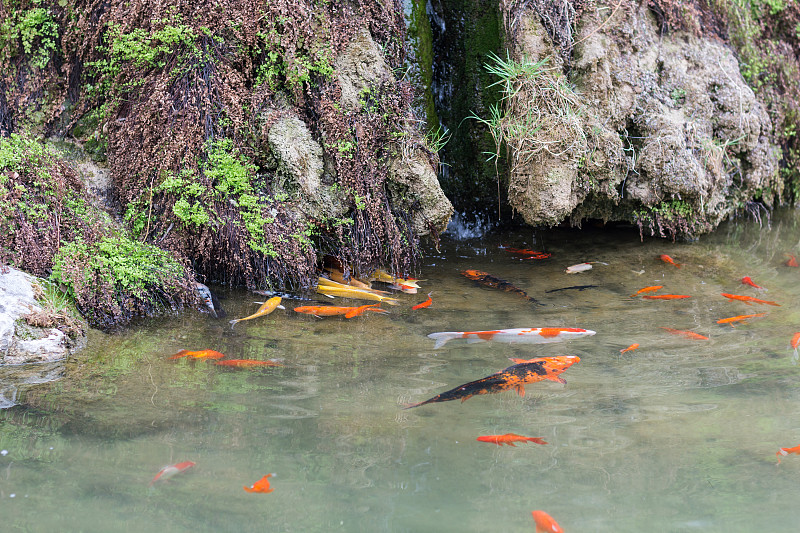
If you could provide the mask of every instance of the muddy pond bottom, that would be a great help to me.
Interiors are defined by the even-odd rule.
[[[774,212],[770,225],[738,220],[691,244],[640,238],[636,229],[525,230],[470,239],[447,237],[423,259],[419,294],[398,294],[399,306],[381,305],[390,313],[320,319],[292,311],[300,305],[357,305],[371,303],[321,297],[312,302],[283,299],[286,309],[230,327],[228,320],[254,314],[263,296],[216,287],[228,317],[220,321],[196,312],[145,321],[120,334],[91,333],[87,351],[59,366],[33,369],[34,378],[20,378],[21,368],[0,367],[0,511],[3,531],[257,532],[447,532],[534,531],[531,510],[546,510],[566,532],[795,532],[800,519],[796,498],[800,474],[800,456],[775,457],[780,448],[800,445],[800,368],[793,362],[792,337],[800,328],[800,268],[785,266],[790,254],[800,255],[797,211]],[[546,380],[526,385],[524,397],[511,390],[403,409],[513,365],[510,359],[576,355],[581,359],[559,375],[568,383]],[[545,345],[450,340],[438,349],[428,333],[539,327],[580,328],[597,331],[594,335]],[[216,365],[214,359],[168,358],[180,350],[218,350],[227,359],[275,360],[284,366],[244,368]],[[532,300],[470,280],[461,273],[469,269],[482,271],[524,290]],[[542,440],[511,446],[479,441],[477,437],[511,433]],[[550,253],[550,258],[530,259],[507,251],[510,246]],[[267,474],[271,492],[246,492]],[[725,298],[723,293],[776,302],[772,305]],[[567,275],[566,267],[587,262],[593,268]],[[764,313],[759,317],[719,324],[718,319]],[[689,295],[681,299],[643,299],[643,295]],[[412,310],[433,291],[431,307]],[[764,290],[741,283],[747,275]],[[662,286],[632,298],[640,288]],[[681,267],[661,260],[664,253]]]

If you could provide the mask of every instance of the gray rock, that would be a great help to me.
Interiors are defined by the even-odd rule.
[[[73,339],[55,327],[49,328],[34,327],[27,324],[22,317],[30,313],[44,311],[35,299],[33,284],[36,278],[18,270],[7,267],[5,272],[0,271],[0,365],[14,365],[57,361],[64,359],[84,346],[86,341],[85,334],[79,338]]]

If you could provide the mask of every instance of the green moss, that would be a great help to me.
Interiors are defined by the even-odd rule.
[[[25,54],[31,67],[42,69],[48,64],[52,55],[57,50],[58,26],[47,8],[41,7],[36,7],[26,10],[16,10],[11,6],[7,6],[9,13],[0,25],[0,63],[8,65],[11,58],[21,52]]]
[[[114,288],[117,292],[155,303],[152,299],[153,288],[165,288],[174,284],[175,280],[183,275],[183,267],[164,251],[154,246],[121,236],[104,238],[96,243],[90,244],[80,239],[76,240],[61,247],[54,259],[53,269],[50,279],[63,287],[72,299],[76,298],[76,289],[80,283],[93,283],[96,277]],[[75,280],[70,266],[76,263],[85,264],[84,280]]]

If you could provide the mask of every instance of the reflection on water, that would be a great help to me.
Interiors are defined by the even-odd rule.
[[[157,531],[532,531],[531,509],[545,509],[568,531],[699,531],[710,532],[795,531],[800,517],[795,501],[800,459],[790,454],[776,467],[775,451],[800,444],[800,367],[792,364],[789,340],[800,327],[800,270],[784,266],[787,253],[800,253],[799,215],[788,212],[775,214],[770,228],[738,220],[693,243],[640,242],[636,230],[522,231],[501,236],[444,240],[440,250],[426,257],[421,294],[403,296],[390,315],[319,319],[282,310],[235,327],[200,314],[148,321],[121,335],[91,334],[90,349],[58,369],[36,370],[53,383],[20,386],[4,367],[0,372],[5,407],[0,417],[0,487],[0,514],[10,530]],[[524,398],[511,391],[402,410],[406,406],[510,366],[508,359],[567,354],[578,355],[582,360],[562,374],[568,385],[547,381],[527,386]],[[583,327],[598,335],[560,344],[518,345],[453,341],[435,351],[427,333],[541,326]],[[285,367],[248,370],[213,366],[212,362],[166,359],[179,350],[216,349],[231,358],[281,359]],[[515,284],[546,305],[538,307],[512,294],[482,287],[459,275],[466,268],[483,270]],[[219,291],[230,316],[251,315],[261,298],[241,291]],[[544,438],[549,445],[498,446],[476,441],[477,436],[506,433]],[[661,293],[690,294],[688,300],[652,301],[629,296],[649,285],[664,285]],[[190,460],[198,465],[148,489],[147,484],[162,466]],[[554,254],[549,260],[525,260],[504,251],[501,246],[533,248]],[[725,300],[723,292],[776,300],[782,307],[763,307]],[[272,494],[248,494],[241,488],[272,472]],[[766,311],[769,315],[733,326],[716,324],[720,318]],[[663,327],[694,331],[710,338],[695,340],[669,334]],[[599,260],[590,271],[567,276],[566,266]],[[769,290],[762,293],[739,282],[745,275]],[[684,265],[678,269],[657,259],[665,252]],[[411,311],[433,289],[432,307]],[[577,285],[596,285],[584,290],[547,291]],[[619,354],[634,342],[639,349]]]

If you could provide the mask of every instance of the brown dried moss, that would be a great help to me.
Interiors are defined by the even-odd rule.
[[[226,0],[167,3],[153,0],[134,3],[102,0],[79,0],[62,9],[54,2],[42,2],[59,26],[58,52],[43,70],[30,66],[28,53],[12,53],[16,72],[3,78],[8,105],[0,101],[0,122],[11,115],[11,130],[20,122],[17,110],[30,109],[29,100],[46,116],[47,129],[78,133],[74,126],[98,121],[89,139],[104,145],[119,207],[140,237],[189,260],[195,270],[207,279],[253,288],[271,286],[308,286],[315,277],[320,254],[335,255],[361,273],[380,265],[405,274],[414,268],[419,245],[409,225],[411,212],[395,212],[386,192],[389,158],[402,149],[397,133],[408,129],[411,87],[392,78],[376,80],[361,109],[348,112],[340,107],[341,87],[332,72],[332,62],[362,28],[367,27],[393,69],[401,66],[404,25],[401,3],[370,0],[339,2]],[[350,207],[344,220],[308,219],[297,199],[280,194],[276,187],[275,159],[265,139],[270,125],[286,113],[300,116],[325,151],[327,185],[338,184]],[[22,0],[14,13],[32,9],[39,3]],[[246,168],[245,177],[233,182],[229,171]]]

